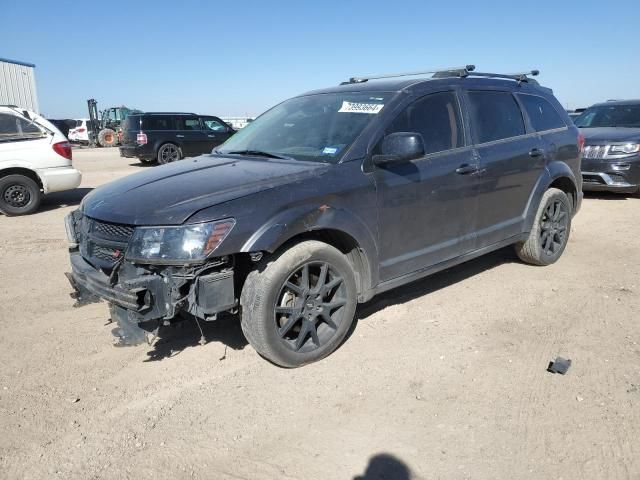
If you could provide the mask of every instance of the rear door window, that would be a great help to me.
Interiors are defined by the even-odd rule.
[[[399,114],[386,131],[386,135],[396,132],[416,132],[422,135],[426,154],[444,151],[464,146],[464,137],[462,123],[457,98],[454,92],[442,92],[428,95],[417,100],[408,106],[403,112]]]
[[[545,99],[536,95],[520,94],[518,96],[524,107],[533,128],[538,132],[565,127],[566,125],[554,107]]]
[[[200,121],[198,117],[191,117],[183,116],[177,118],[178,128],[176,129],[180,130],[199,131],[201,130]]]
[[[174,119],[170,116],[151,115],[149,116],[143,117],[143,130],[171,130],[175,129]]]
[[[514,97],[510,92],[492,91],[468,91],[470,115],[473,129],[475,133],[475,139],[478,144],[516,137],[525,134],[525,127],[522,113]]]
[[[14,115],[0,113],[0,140],[38,138],[43,136],[43,132],[35,125],[31,122],[21,117]]]

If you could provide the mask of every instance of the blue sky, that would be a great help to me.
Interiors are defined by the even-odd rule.
[[[573,108],[612,98],[640,98],[640,0],[597,2],[565,0],[526,2],[516,0],[487,2],[471,1],[433,2],[425,1],[325,0],[316,2],[294,1],[129,1],[90,2],[42,1],[18,2],[0,0],[3,23],[0,33],[0,56],[35,63],[40,110],[51,118],[86,117],[86,98],[97,98],[100,107],[125,105],[146,110],[178,110],[220,115],[256,115],[279,101],[302,92],[335,84],[354,75],[402,71],[475,63],[481,71],[511,72],[534,68],[541,69],[540,82],[552,88],[563,105]]]

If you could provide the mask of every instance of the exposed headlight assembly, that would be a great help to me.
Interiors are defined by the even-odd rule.
[[[621,145],[610,145],[608,153],[610,154],[631,154],[635,153],[640,152],[640,144],[636,143],[628,143]]]
[[[142,263],[175,264],[196,263],[204,260],[222,243],[236,223],[233,218],[213,222],[179,226],[157,227],[137,227],[129,241],[126,256],[128,260]]]

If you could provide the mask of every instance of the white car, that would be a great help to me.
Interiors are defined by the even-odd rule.
[[[74,142],[89,143],[89,119],[77,119],[75,127],[70,129],[68,133],[68,137],[69,141]]]
[[[33,112],[13,106],[0,106],[0,211],[8,216],[30,214],[37,210],[43,196],[49,193],[73,189],[79,186],[82,174],[72,166],[72,155],[70,143],[57,128],[43,117]]]

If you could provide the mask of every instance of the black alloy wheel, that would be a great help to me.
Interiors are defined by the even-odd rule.
[[[287,347],[297,352],[307,353],[326,345],[335,335],[344,319],[343,307],[347,304],[346,295],[346,288],[343,279],[328,262],[310,262],[302,266],[290,275],[281,287],[274,310],[274,317],[277,333]]]

